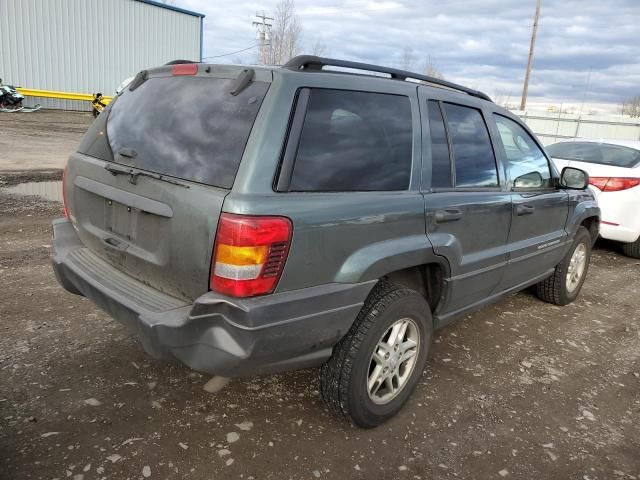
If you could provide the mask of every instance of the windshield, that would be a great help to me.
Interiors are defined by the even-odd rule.
[[[107,160],[166,175],[225,188],[232,186],[245,146],[262,101],[269,86],[263,82],[253,82],[236,96],[229,94],[236,80],[205,77],[177,76],[150,78],[132,92],[127,88],[115,101],[108,114],[106,132],[110,149],[87,148],[83,152],[83,145],[92,146],[90,139],[84,140],[78,151]]]
[[[640,151],[630,148],[622,146],[602,143],[584,142],[565,142],[551,145],[546,148],[547,153],[552,157],[569,160],[628,168],[632,168],[640,164]]]

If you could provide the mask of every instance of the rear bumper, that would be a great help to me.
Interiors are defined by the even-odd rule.
[[[613,192],[599,192],[598,197],[598,202],[602,212],[601,216],[600,235],[606,239],[627,243],[635,242],[640,235],[640,217],[637,212],[640,201],[640,186],[629,189]]]
[[[100,308],[134,331],[148,353],[157,358],[175,358],[195,370],[223,376],[243,376],[317,366],[330,357],[333,347],[348,330],[355,319],[375,281],[356,284],[331,284],[246,299],[235,299],[211,292],[206,293],[190,304],[163,294],[124,274],[97,257],[84,247],[70,222],[66,218],[53,221],[53,242],[52,263],[58,281],[66,290],[89,298]]]
[[[611,225],[604,223],[600,223],[600,236],[605,239],[612,240],[624,243],[631,243],[636,241],[640,235],[640,230],[635,229],[620,225]]]

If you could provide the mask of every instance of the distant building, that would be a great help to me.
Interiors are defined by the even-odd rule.
[[[112,95],[123,80],[146,68],[158,66],[176,59],[200,61],[202,57],[203,14],[148,0],[0,0],[0,76],[4,83],[26,88],[81,93],[101,92],[105,95]],[[41,103],[45,108],[79,110],[90,110],[89,102],[27,97],[25,104]]]

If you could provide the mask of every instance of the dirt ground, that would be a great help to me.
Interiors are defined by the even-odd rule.
[[[543,303],[528,292],[513,295],[438,332],[422,382],[399,415],[375,430],[360,430],[328,414],[320,401],[316,372],[311,370],[234,381],[218,394],[207,394],[202,387],[208,378],[179,365],[160,362],[148,357],[131,333],[83,298],[68,293],[56,284],[49,262],[50,220],[61,214],[61,204],[0,194],[0,479],[9,479],[247,479],[504,479],[640,479],[640,261],[624,257],[610,244],[598,244],[582,294],[574,304],[561,308]]]
[[[91,113],[83,112],[63,112],[51,110],[41,110],[33,113],[0,113],[0,171],[9,171],[39,169],[62,169],[66,163],[68,156],[78,144],[81,137],[93,120]]]

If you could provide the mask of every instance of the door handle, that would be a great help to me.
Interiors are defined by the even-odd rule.
[[[443,210],[439,210],[435,212],[435,223],[442,223],[460,220],[462,217],[462,211],[458,209],[447,209]]]
[[[519,216],[530,215],[534,213],[535,209],[535,207],[531,205],[521,204],[522,205],[517,205],[516,210],[516,214]]]

